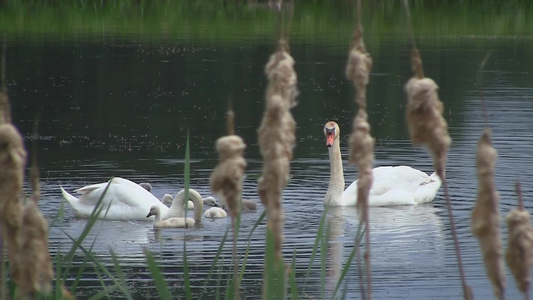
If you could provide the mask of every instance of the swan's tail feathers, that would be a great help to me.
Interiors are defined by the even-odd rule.
[[[78,200],[78,199],[70,194],[60,186],[63,198],[68,201],[71,206],[75,206],[74,205]]]
[[[435,172],[437,171],[433,172],[430,176],[431,181],[441,181],[441,180],[437,173]]]

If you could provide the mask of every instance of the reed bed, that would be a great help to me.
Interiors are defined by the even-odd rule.
[[[223,294],[228,299],[240,299],[240,284],[246,272],[252,234],[266,218],[266,228],[262,294],[264,299],[306,298],[305,287],[309,273],[320,248],[321,284],[321,298],[326,298],[326,250],[331,238],[331,228],[327,221],[328,207],[324,208],[317,232],[303,288],[298,287],[295,273],[296,261],[296,248],[290,265],[282,254],[284,218],[281,194],[289,182],[290,167],[296,136],[296,122],[289,110],[296,105],[297,88],[297,76],[294,70],[295,59],[290,55],[288,40],[282,34],[274,51],[264,69],[270,84],[266,88],[264,117],[258,131],[258,139],[264,160],[262,176],[258,183],[258,193],[266,209],[257,220],[249,233],[245,250],[239,253],[237,238],[239,233],[244,170],[247,164],[244,158],[245,142],[234,132],[232,112],[228,114],[228,135],[217,140],[216,146],[220,160],[212,174],[210,184],[212,190],[228,208],[232,219],[233,244],[231,276],[223,280],[221,270],[216,281],[226,288]],[[0,95],[0,214],[2,241],[2,269],[0,291],[2,299],[73,299],[85,268],[94,267],[103,288],[91,298],[112,298],[115,294],[128,299],[135,298],[126,281],[126,276],[117,255],[111,251],[113,270],[102,263],[92,251],[97,237],[86,247],[84,243],[96,225],[99,215],[106,213],[100,198],[79,237],[75,238],[65,233],[72,240],[72,245],[65,255],[59,253],[52,259],[48,252],[48,224],[38,209],[39,191],[38,167],[34,158],[29,181],[34,192],[23,202],[22,188],[27,154],[20,133],[11,123],[4,70],[6,60],[2,59],[2,83]],[[363,299],[372,299],[370,252],[370,232],[368,216],[368,194],[371,187],[374,139],[370,136],[366,99],[366,89],[372,64],[371,56],[365,49],[361,19],[361,4],[358,0],[358,22],[355,28],[346,73],[356,88],[356,102],[359,109],[354,119],[350,141],[350,162],[356,164],[359,170],[358,208],[362,217],[352,249],[331,294],[331,299],[346,299],[346,277],[365,237],[366,290],[361,268],[358,281]],[[463,270],[452,212],[452,201],[446,181],[447,154],[451,144],[446,121],[443,117],[443,105],[438,96],[438,86],[433,80],[424,76],[420,52],[416,46],[412,26],[410,26],[410,40],[412,44],[411,65],[414,75],[406,84],[408,102],[406,119],[413,144],[427,146],[433,157],[434,167],[444,184],[451,229],[454,241],[464,298],[472,299],[473,295]],[[485,128],[479,141],[476,160],[479,182],[479,191],[476,207],[472,210],[471,230],[479,240],[487,272],[497,298],[505,299],[504,255],[499,228],[499,197],[494,184],[494,166],[498,152],[492,147],[490,129]],[[521,191],[517,183],[518,208],[508,213],[509,237],[505,258],[525,299],[529,299],[530,271],[533,264],[533,230],[528,212],[524,208]],[[202,293],[193,296],[190,284],[187,242],[182,243],[185,299],[203,299],[214,271],[224,267],[221,256],[229,231],[228,227],[223,237],[205,281]],[[144,248],[146,263],[160,299],[175,298],[153,254]],[[184,170],[186,191],[190,182],[190,148],[187,140]],[[71,273],[75,252],[83,252],[85,259],[73,279]],[[62,205],[53,222],[62,222],[64,209]],[[410,21],[409,8],[405,0],[406,15]],[[7,251],[8,263],[4,262]]]

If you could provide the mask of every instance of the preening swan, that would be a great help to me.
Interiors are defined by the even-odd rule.
[[[129,180],[118,177],[114,177],[101,203],[103,209],[99,216],[100,219],[123,220],[146,220],[146,214],[153,205],[160,207],[163,217],[169,209],[152,194],[144,188],[137,184]],[[66,192],[61,186],[62,195],[69,203],[73,211],[74,216],[84,218],[89,217],[109,182],[107,182],[84,186],[76,191],[82,195],[79,199]]]
[[[186,218],[180,217],[182,218],[175,217],[163,220],[161,220],[160,209],[158,206],[152,206],[149,212],[145,217],[148,218],[154,215],[153,228],[177,228],[190,227],[195,224],[195,220],[192,218]]]
[[[227,214],[225,210],[219,207],[211,207],[204,212],[204,217],[209,218],[215,219],[216,218],[226,218],[227,216]]]
[[[185,212],[184,207],[186,199],[185,198],[185,188],[177,194],[173,201],[171,206],[166,214],[163,219],[178,217],[181,218],[185,217]],[[193,209],[194,220],[197,222],[201,222],[204,207],[203,200],[201,196],[197,191],[193,189],[189,189],[189,200],[194,203],[194,211]]]
[[[430,176],[423,172],[408,166],[385,166],[373,168],[373,182],[369,197],[369,206],[376,206],[401,205],[412,205],[432,201],[439,189],[441,184],[441,180],[435,172]],[[340,147],[340,128],[336,122],[330,121],[325,124],[324,131],[329,152],[330,164],[330,180],[324,201],[324,205],[335,206],[354,206],[357,200],[357,180],[352,183],[346,190],[344,190],[345,184]]]
[[[162,220],[172,217],[183,217],[185,196],[184,189],[176,195],[170,209],[152,194],[139,185],[129,180],[115,176],[112,180],[106,193],[101,202],[103,209],[99,216],[100,219],[123,220],[147,220],[146,215],[150,210],[152,206],[159,206]],[[74,216],[84,218],[89,217],[109,182],[107,182],[84,186],[76,191],[83,195],[78,199],[67,192],[61,187],[62,195],[69,203],[73,211]],[[189,200],[192,200],[198,207],[194,214],[199,216],[195,220],[201,220],[203,209],[203,204],[202,199],[199,193],[193,189],[189,189]]]

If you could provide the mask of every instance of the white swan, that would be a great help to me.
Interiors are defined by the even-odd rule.
[[[227,214],[225,210],[219,207],[211,207],[204,212],[204,217],[209,218],[215,219],[218,218],[226,218],[227,216]]]
[[[175,196],[171,205],[166,214],[162,219],[164,220],[170,218],[178,217],[181,218],[185,217],[185,212],[184,207],[186,199],[185,198],[185,189],[183,189]],[[197,191],[193,189],[189,189],[189,199],[187,199],[187,202],[192,201],[194,205],[193,213],[194,219],[197,223],[201,221],[202,216],[204,207],[203,200],[201,196]]]
[[[258,206],[257,202],[256,202],[252,200],[248,200],[242,199],[241,202],[241,211],[244,212],[252,211],[256,211]],[[229,210],[228,209],[227,205],[222,205],[222,206],[225,210]]]
[[[148,191],[151,192],[152,188],[152,185],[150,183],[146,182],[141,182],[143,183],[139,183],[140,186],[144,188]]]
[[[192,218],[175,217],[163,220],[161,220],[161,216],[160,207],[153,205],[150,210],[146,217],[147,218],[154,216],[153,225],[154,228],[177,228],[190,227],[195,224],[195,220]]]
[[[69,203],[73,211],[74,216],[84,218],[89,217],[108,184],[109,187],[102,200],[101,205],[103,209],[99,216],[100,219],[121,220],[146,220],[146,214],[154,205],[159,207],[162,219],[174,217],[184,217],[184,212],[185,190],[181,191],[176,195],[170,209],[152,194],[139,185],[129,180],[118,177],[112,178],[111,185],[107,182],[85,186],[76,191],[82,194],[79,199],[66,192],[61,186],[62,195]],[[197,220],[201,219],[203,211],[203,204],[202,199],[199,193],[193,189],[189,189],[189,199],[198,204],[194,214],[198,216]]]
[[[218,205],[215,198],[211,196],[202,199],[204,206],[217,207],[218,207]],[[165,194],[161,200],[161,202],[168,206],[172,204],[173,202],[174,197],[170,194]],[[188,203],[188,209],[194,209],[194,204],[191,200]]]
[[[432,201],[441,186],[441,180],[435,172],[430,176],[423,172],[408,166],[386,166],[384,167],[378,167],[373,169],[373,182],[369,197],[369,206],[376,206],[401,205],[412,205]],[[352,183],[346,190],[344,190],[345,184],[340,147],[340,128],[336,122],[330,121],[325,124],[324,131],[326,138],[326,143],[329,149],[330,167],[331,172],[329,186],[324,201],[324,205],[335,206],[355,206],[357,198],[357,180]]]
[[[170,206],[172,204],[174,197],[170,194],[166,193],[168,194],[166,194],[162,197],[161,202],[168,206]]]
[[[89,217],[108,184],[109,187],[102,200],[101,205],[103,209],[99,216],[100,219],[123,220],[146,220],[146,214],[153,205],[160,207],[160,210],[164,216],[169,209],[152,194],[141,186],[129,180],[118,177],[114,177],[110,184],[107,182],[90,185],[81,188],[76,191],[82,195],[79,199],[66,192],[61,186],[62,195],[69,203],[73,211],[74,216],[84,218]]]

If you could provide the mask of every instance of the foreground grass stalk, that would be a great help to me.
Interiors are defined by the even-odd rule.
[[[506,218],[508,226],[508,247],[506,251],[506,261],[515,279],[518,288],[524,295],[525,300],[530,300],[531,267],[533,266],[533,228],[530,221],[530,214],[524,207],[521,190],[519,181],[516,184],[516,191],[518,199],[518,208],[509,212]]]
[[[372,298],[372,291],[370,248],[369,203],[369,194],[373,181],[373,173],[372,168],[374,156],[373,154],[374,140],[370,134],[370,126],[366,109],[367,105],[366,92],[366,87],[369,81],[369,76],[372,66],[372,60],[370,55],[367,51],[363,39],[363,27],[361,23],[361,0],[357,0],[357,17],[358,21],[353,35],[351,47],[345,73],[347,78],[353,82],[356,89],[356,94],[355,101],[359,108],[352,125],[352,133],[350,137],[350,163],[355,164],[359,171],[357,187],[357,201],[356,205],[362,218],[366,229],[364,262],[365,260],[366,271],[367,293],[368,299]],[[365,299],[364,289],[361,289],[362,298]],[[361,282],[363,279],[362,272],[359,272]],[[358,252],[357,258],[359,262],[360,256]],[[356,243],[353,247],[359,247]]]
[[[410,78],[405,87],[408,98],[406,118],[410,135],[413,145],[426,145],[433,157],[434,167],[444,186],[446,202],[455,249],[458,266],[465,300],[469,300],[473,298],[473,293],[471,289],[467,284],[462,263],[459,245],[452,209],[452,205],[445,174],[447,155],[451,143],[451,139],[448,133],[446,120],[442,116],[444,107],[438,96],[438,86],[432,79],[424,76],[421,57],[415,42],[408,1],[403,1],[409,28],[409,37],[411,45],[411,67],[414,74],[412,78]]]
[[[479,243],[482,253],[487,275],[493,286],[495,295],[499,299],[505,299],[504,295],[505,287],[505,275],[503,259],[503,248],[500,236],[499,207],[499,195],[496,189],[494,179],[494,172],[497,156],[497,152],[492,146],[490,129],[487,126],[480,138],[476,155],[476,165],[478,180],[478,194],[476,204],[472,211],[471,224],[472,233],[478,238]]]
[[[263,299],[282,299],[286,298],[285,268],[283,262],[282,252],[283,236],[284,214],[281,201],[282,193],[289,181],[290,162],[292,158],[295,139],[296,122],[289,111],[295,104],[297,78],[294,69],[294,60],[288,52],[288,45],[282,34],[278,44],[278,50],[272,54],[265,68],[265,73],[269,81],[266,93],[266,106],[262,121],[258,131],[259,146],[263,157],[263,172],[258,184],[258,193],[267,212],[267,238],[265,260],[265,267],[263,287]]]
[[[216,143],[216,149],[219,154],[220,162],[214,169],[210,179],[210,186],[213,193],[218,196],[222,204],[228,208],[230,214],[233,233],[233,247],[232,251],[234,295],[235,299],[240,299],[239,286],[239,261],[237,251],[237,245],[242,199],[242,185],[244,173],[244,169],[247,164],[243,157],[243,153],[246,146],[243,141],[239,136],[230,134],[234,132],[233,125],[234,113],[230,110],[228,113],[228,118],[227,122],[229,135],[218,139]]]

